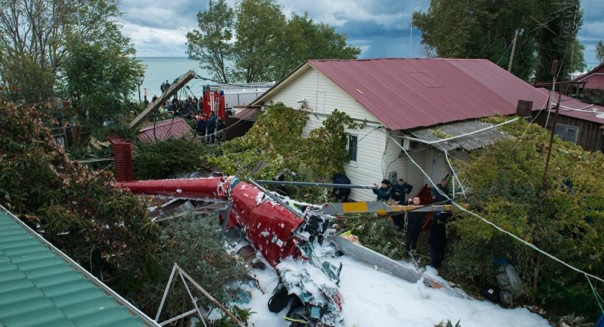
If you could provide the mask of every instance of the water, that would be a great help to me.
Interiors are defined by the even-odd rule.
[[[194,70],[199,77],[209,78],[210,74],[199,67],[199,63],[184,57],[138,57],[145,68],[144,79],[140,88],[141,98],[143,100],[146,88],[147,99],[151,101],[154,95],[160,96],[161,92],[161,84],[168,80],[170,84],[177,78],[189,70]],[[255,83],[251,84],[223,85],[221,87],[225,94],[225,102],[227,107],[248,104],[258,97],[273,84],[268,83]],[[187,83],[188,88],[181,88],[178,92],[178,98],[184,98],[191,96],[195,96],[199,98],[203,96],[203,86],[208,84],[215,85],[216,83],[205,79],[195,78]],[[138,89],[132,94],[131,98],[136,101],[138,100]]]
[[[154,95],[161,95],[160,85],[167,80],[171,83],[177,78],[189,70],[194,70],[199,75],[203,77],[209,77],[208,73],[200,68],[197,61],[190,60],[185,57],[140,57],[141,62],[145,67],[144,79],[140,89],[142,99],[147,89],[147,97],[150,102]],[[202,86],[210,82],[200,79],[193,79],[187,83],[190,89],[184,88],[179,91],[178,96],[183,98],[192,94],[199,98],[202,94]],[[138,92],[134,92],[133,98],[138,100]]]

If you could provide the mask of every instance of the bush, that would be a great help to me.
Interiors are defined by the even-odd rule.
[[[473,193],[468,199],[472,211],[537,247],[582,270],[597,276],[602,276],[604,272],[604,205],[604,154],[585,152],[579,147],[556,138],[553,144],[550,166],[547,178],[547,189],[543,188],[543,175],[545,159],[549,142],[549,134],[539,126],[529,125],[522,120],[505,126],[517,139],[504,140],[473,155],[468,163],[459,165],[459,174]],[[480,285],[492,278],[491,266],[494,259],[503,258],[508,260],[516,266],[527,292],[527,301],[542,304],[551,312],[564,313],[575,313],[592,316],[598,311],[596,302],[584,276],[556,262],[518,241],[469,215],[464,215],[450,226],[459,238],[454,244],[448,261],[454,275]]]
[[[360,242],[364,246],[389,257],[396,260],[401,260],[404,256],[405,250],[404,241],[405,237],[404,233],[389,224],[386,218],[382,217],[377,218],[366,215],[361,215],[348,218],[342,222],[341,227],[346,230],[350,230],[352,234],[358,236]]]
[[[201,141],[191,138],[186,137],[178,139],[169,139],[161,142],[149,143],[137,142],[137,156],[134,160],[134,171],[135,179],[139,180],[152,179],[161,179],[173,177],[179,174],[183,174],[206,169],[210,167],[202,158],[208,156],[211,150],[206,146],[202,146]]]
[[[200,219],[189,217],[181,218],[170,222],[163,228],[160,240],[162,250],[155,275],[146,282],[144,294],[131,294],[147,307],[158,308],[173,265],[176,263],[218,301],[223,304],[227,303],[231,300],[230,289],[235,281],[247,280],[247,268],[243,263],[228,255],[222,247],[222,243],[217,240],[220,229],[217,216]],[[162,319],[175,316],[191,309],[191,302],[187,292],[179,278],[174,283],[164,307]],[[199,299],[198,304],[212,307],[209,301],[193,287],[189,286],[192,293]]]

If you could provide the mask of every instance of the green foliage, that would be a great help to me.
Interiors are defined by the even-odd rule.
[[[3,51],[0,57],[0,80],[11,90],[6,94],[11,100],[28,103],[36,103],[53,100],[53,96],[61,96],[60,92],[67,90],[68,95],[75,97],[75,102],[87,100],[82,104],[93,108],[78,108],[82,110],[90,110],[93,114],[100,108],[110,112],[118,109],[115,104],[97,103],[93,100],[102,99],[107,102],[113,96],[126,94],[132,90],[135,84],[131,71],[136,67],[134,60],[130,56],[134,51],[128,40],[122,36],[121,31],[116,19],[120,14],[116,0],[102,0],[82,2],[41,0],[37,1],[3,1],[0,11],[0,47]]]
[[[213,80],[220,83],[229,83],[231,72],[228,71],[227,63],[233,60],[233,48],[230,42],[233,37],[234,19],[234,10],[227,5],[225,0],[219,0],[217,1],[209,0],[209,8],[207,12],[199,12],[197,15],[199,30],[193,30],[187,34],[187,52],[190,59],[199,61],[201,69],[211,72]]]
[[[403,244],[405,237],[404,233],[387,222],[385,218],[381,217],[377,218],[363,215],[349,217],[341,223],[342,229],[351,231],[352,234],[357,236],[359,240],[364,246],[389,257],[396,260],[401,260],[404,256],[405,248]]]
[[[110,26],[110,30],[105,32],[104,37],[93,40],[85,40],[78,34],[70,35],[65,46],[65,50],[68,54],[63,63],[65,90],[66,95],[71,101],[73,116],[77,117],[81,125],[97,128],[101,127],[104,121],[112,120],[118,123],[129,116],[128,98],[130,94],[137,86],[137,77],[141,72],[139,61],[133,57],[134,51],[128,40],[115,30],[118,26]]]
[[[486,58],[507,69],[511,52],[511,48],[516,30],[519,31],[515,50],[512,73],[526,80],[536,77],[537,81],[551,82],[549,71],[552,60],[556,59],[560,61],[561,73],[560,78],[568,78],[571,72],[584,69],[583,52],[576,39],[577,32],[582,23],[578,0],[560,3],[542,0],[516,0],[497,2],[486,0],[463,1],[451,0],[431,0],[429,10],[425,13],[417,12],[413,13],[413,25],[418,27],[422,32],[422,42],[428,50],[439,57],[460,58]]]
[[[604,92],[603,90],[595,89],[585,89],[584,92],[583,96],[580,100],[587,103],[599,104],[600,105],[604,105]]]
[[[281,79],[296,67],[308,59],[349,59],[356,58],[360,52],[359,48],[348,46],[345,41],[346,37],[335,32],[334,27],[321,23],[314,23],[307,15],[301,16],[294,14],[288,21],[276,0],[245,0],[237,2],[235,8],[230,8],[224,0],[211,1],[208,11],[198,13],[198,29],[187,34],[188,47],[187,51],[189,58],[200,61],[200,66],[209,71],[218,83],[274,81]]]
[[[255,313],[248,308],[241,308],[235,305],[231,309],[232,313],[242,322],[247,323],[250,316]],[[220,319],[213,321],[213,327],[237,327],[237,324],[230,319],[227,315],[223,314],[223,315]]]
[[[596,57],[599,62],[604,62],[604,44],[602,41],[598,41],[596,45]]]
[[[221,303],[227,303],[231,299],[229,291],[231,286],[234,282],[247,279],[247,269],[242,262],[237,261],[226,253],[217,238],[220,230],[217,216],[200,219],[188,217],[172,221],[163,228],[160,239],[162,252],[157,266],[158,270],[154,278],[148,280],[148,284],[144,286],[145,294],[134,295],[146,306],[158,307],[174,263],[178,264],[181,268],[217,300]],[[190,310],[192,304],[187,292],[179,279],[174,283],[167,300],[163,318],[173,317],[183,312]],[[193,287],[189,287],[198,300],[198,304],[210,306],[210,302]],[[242,318],[252,313],[246,309],[241,309]],[[215,223],[211,223],[209,219],[214,219]]]
[[[135,179],[139,180],[150,179],[162,179],[185,173],[201,170],[208,167],[201,158],[208,152],[207,147],[202,145],[200,141],[191,137],[176,139],[169,139],[164,141],[152,143],[142,142],[137,142],[137,156],[134,161],[134,167]]]
[[[547,188],[543,189],[543,174],[550,134],[541,128],[520,120],[507,126],[507,130],[518,137],[514,139],[501,141],[472,156],[470,162],[459,166],[460,177],[466,181],[473,194],[468,200],[472,211],[528,242],[584,271],[600,277],[604,272],[604,249],[600,245],[604,240],[604,185],[600,182],[604,176],[604,155],[600,152],[590,153],[573,144],[555,138],[547,179]],[[570,309],[581,314],[594,314],[597,305],[583,276],[544,256],[486,224],[478,223],[473,216],[468,216],[450,223],[459,239],[453,246],[449,262],[458,278],[471,280],[478,284],[485,282],[495,258],[506,258],[516,265],[527,290],[528,301],[538,301],[552,309],[567,313]]]
[[[106,186],[113,181],[110,173],[90,171],[85,167],[68,159],[63,149],[56,145],[48,129],[41,127],[40,108],[19,107],[0,101],[0,203],[17,214],[48,240],[60,248],[75,260],[101,278],[105,276],[114,277],[124,274],[125,279],[115,278],[110,279],[112,286],[137,287],[144,278],[148,263],[154,259],[158,252],[157,242],[160,228],[148,220],[146,206],[135,195]]]
[[[296,110],[280,103],[267,107],[246,135],[224,143],[221,147],[219,156],[207,159],[228,174],[251,177],[258,179],[271,179],[284,170],[296,172],[295,180],[322,181],[329,180],[334,173],[343,171],[343,164],[349,160],[346,148],[346,138],[345,127],[356,128],[360,126],[344,113],[336,110],[323,122],[323,126],[312,131],[307,139],[302,137],[302,131],[308,119],[307,113],[302,110]],[[263,168],[251,175],[252,170],[260,161],[265,164]],[[311,192],[319,196],[315,190]]]

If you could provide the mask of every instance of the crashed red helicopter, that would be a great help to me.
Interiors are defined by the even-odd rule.
[[[239,228],[253,247],[275,268],[284,284],[277,287],[286,287],[289,294],[295,294],[304,306],[305,312],[303,316],[310,326],[345,326],[341,317],[342,301],[337,289],[341,267],[337,268],[327,262],[321,262],[312,252],[312,242],[316,239],[323,239],[331,226],[333,216],[319,213],[316,206],[309,205],[304,212],[290,206],[276,195],[265,190],[260,186],[241,181],[236,176],[162,180],[133,181],[116,183],[115,187],[127,189],[136,194],[160,195],[175,198],[206,200],[226,200],[232,203],[230,210],[225,216],[226,229]],[[299,269],[286,260],[290,258],[296,261],[309,262],[323,271],[333,282],[313,285],[314,283],[307,269]]]
[[[266,189],[254,181],[245,182],[234,176],[133,181],[130,144],[114,141],[117,183],[113,186],[139,194],[157,195],[174,198],[229,202],[224,217],[224,230],[239,229],[250,243],[278,273],[281,282],[276,288],[272,299],[279,295],[295,295],[304,310],[291,325],[298,326],[302,321],[304,326],[331,326],[336,327],[345,326],[341,313],[343,301],[338,291],[339,277],[342,269],[341,265],[337,268],[314,253],[315,244],[327,240],[338,250],[413,283],[422,280],[428,286],[442,288],[455,295],[467,297],[463,292],[423,274],[418,270],[408,268],[389,258],[358,244],[337,236],[332,226],[337,215],[358,212],[373,212],[385,214],[410,209],[405,206],[390,207],[380,202],[356,203],[350,206],[345,203],[325,206],[297,202]],[[131,122],[130,127],[137,126],[164,101],[195,76],[194,71],[189,71],[176,80],[160,98],[151,104]],[[312,279],[310,272],[320,269],[328,278],[322,278],[320,282]],[[451,210],[443,206],[411,208],[420,211]],[[285,306],[272,305],[269,300],[269,308],[276,313]]]
[[[437,288],[443,288],[451,293],[465,297],[465,293],[424,275],[420,271],[408,268],[395,261],[376,252],[337,236],[332,226],[336,218],[334,214],[338,211],[333,205],[327,206],[299,203],[269,191],[254,181],[245,182],[233,176],[193,178],[118,182],[115,187],[127,189],[134,193],[167,196],[165,197],[214,201],[219,200],[232,202],[229,210],[225,214],[225,229],[239,228],[250,243],[279,274],[281,283],[276,289],[275,293],[294,294],[304,308],[303,313],[297,316],[309,326],[345,326],[342,316],[342,299],[338,291],[339,276],[343,266],[336,267],[326,261],[322,261],[312,250],[316,241],[328,240],[339,250],[411,282],[416,282],[421,279],[426,285]],[[374,212],[382,212],[408,210],[408,207],[393,208],[380,203],[381,207],[375,203]],[[309,270],[320,269],[331,281],[314,281]],[[436,209],[422,206],[421,211],[431,211]],[[276,306],[276,312],[280,311],[285,306]],[[354,207],[359,208],[358,202]]]

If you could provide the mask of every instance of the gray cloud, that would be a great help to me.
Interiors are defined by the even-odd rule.
[[[307,12],[314,21],[327,23],[334,26],[338,32],[347,34],[349,44],[361,47],[361,58],[423,56],[420,44],[420,33],[415,29],[413,36],[413,51],[410,53],[409,34],[411,11],[425,11],[429,6],[429,1],[367,0],[340,0],[320,1],[278,0],[285,14],[290,15],[291,11],[301,15]],[[164,0],[147,0],[142,6],[140,0],[123,0],[119,6],[126,14],[121,20],[124,27],[124,34],[131,38],[137,49],[137,56],[186,56],[185,49],[186,33],[197,27],[196,14],[200,11],[207,10],[208,2],[196,0],[173,0],[168,3]],[[586,47],[585,58],[588,65],[596,65],[595,44],[604,38],[604,0],[580,0],[584,14],[582,27],[578,34],[580,42]],[[236,0],[227,0],[232,6]]]

